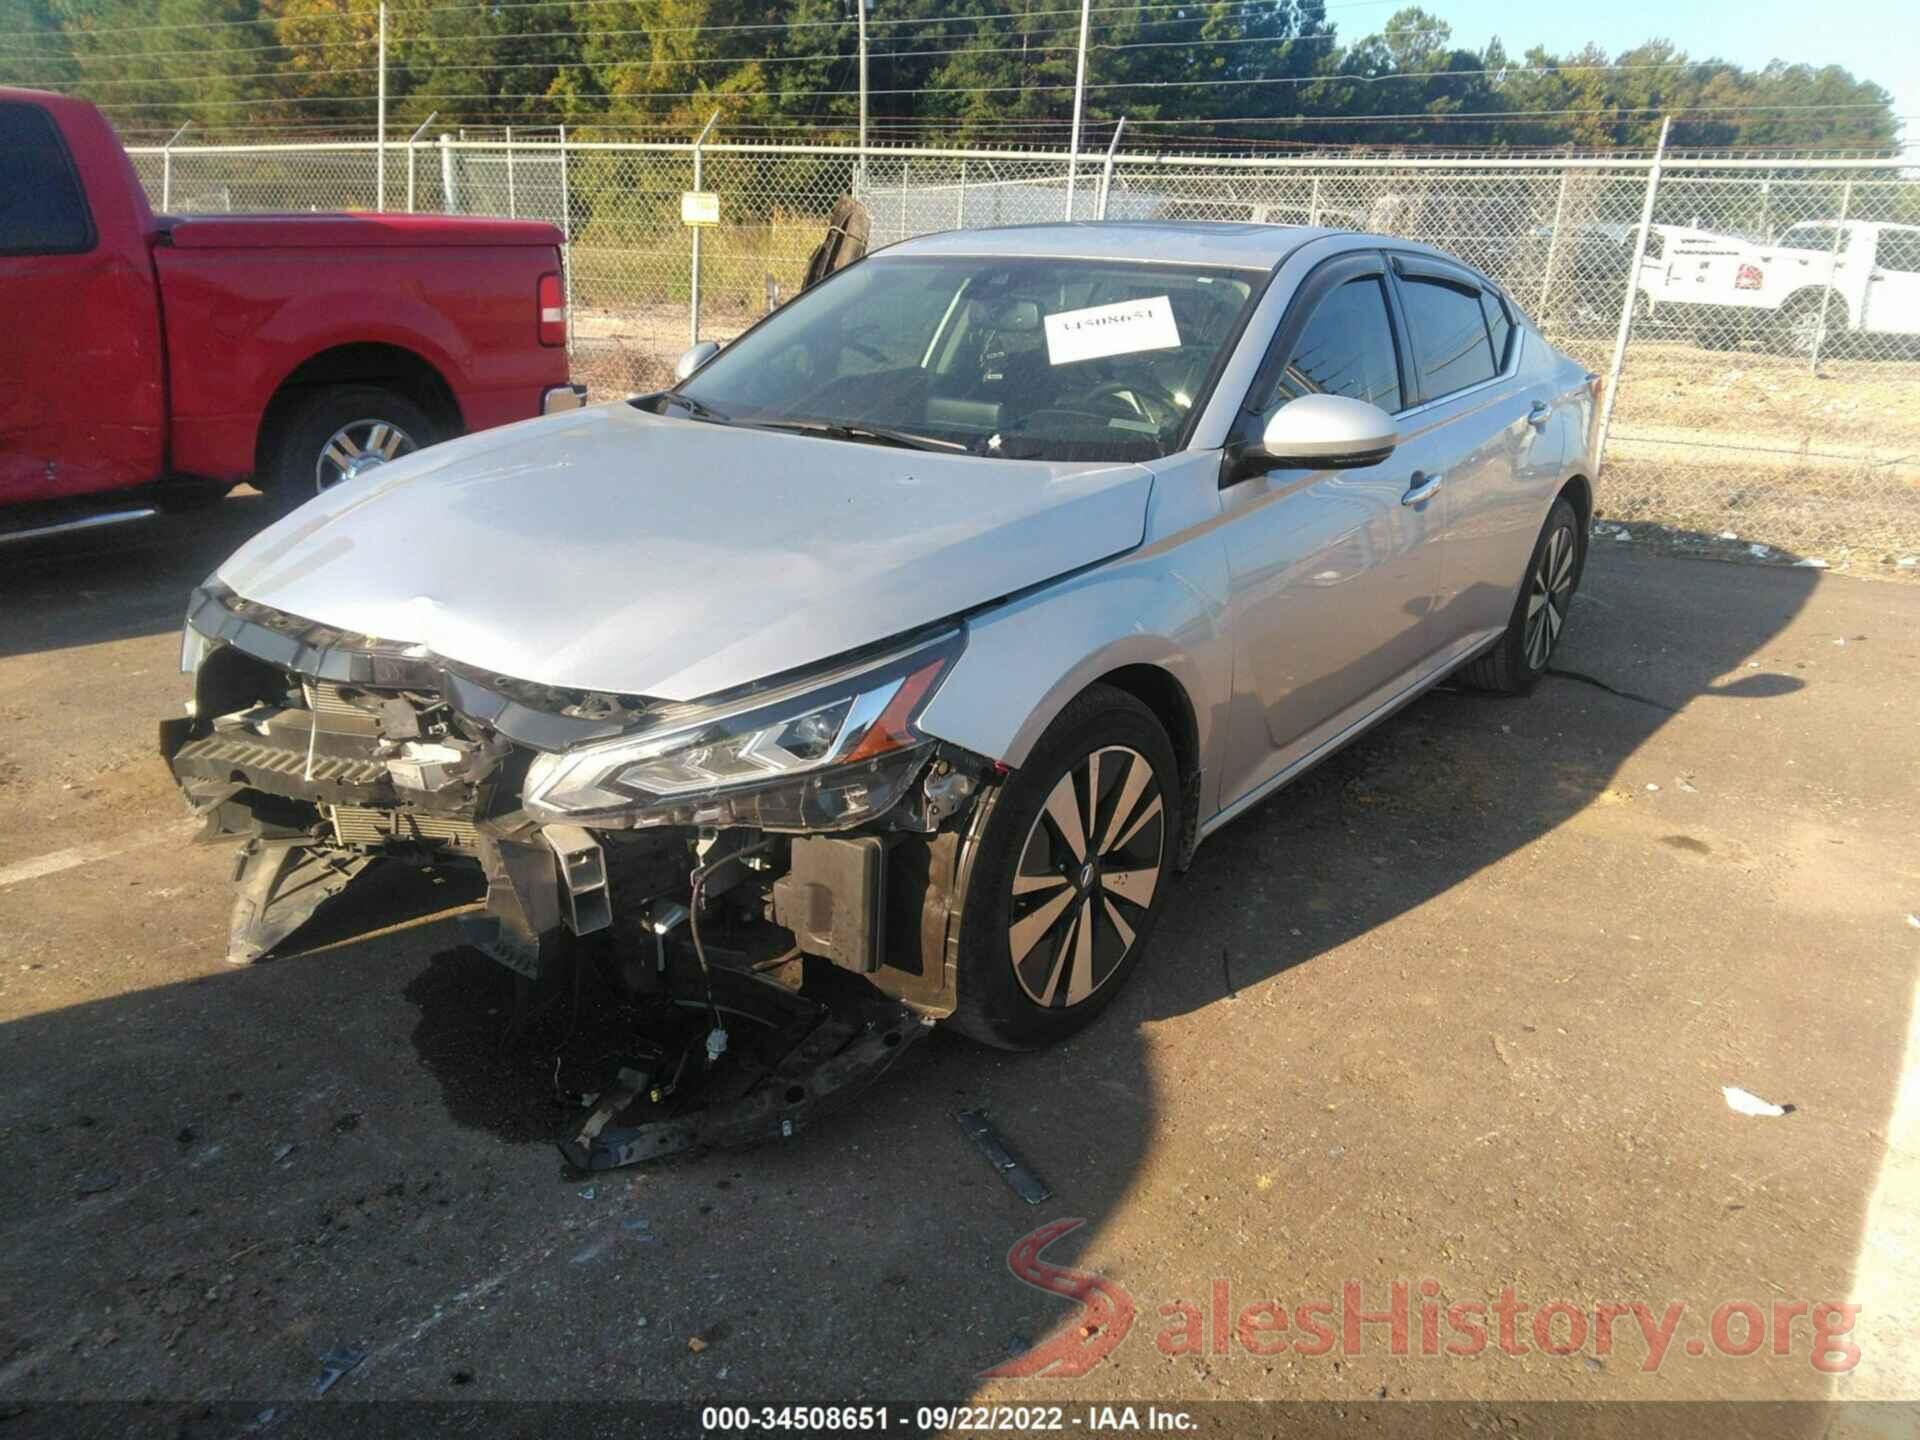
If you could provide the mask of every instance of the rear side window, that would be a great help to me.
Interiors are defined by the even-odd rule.
[[[1426,400],[1434,400],[1492,378],[1496,372],[1489,333],[1478,294],[1420,276],[1405,276],[1400,288],[1410,328],[1414,357]]]
[[[1881,232],[1878,245],[1877,263],[1880,268],[1905,273],[1920,273],[1920,231],[1908,230],[1886,230]]]
[[[1325,296],[1302,332],[1266,408],[1314,393],[1336,394],[1372,403],[1391,414],[1404,408],[1394,340],[1382,282],[1374,276],[1350,280]]]
[[[0,254],[75,253],[91,248],[94,237],[90,217],[67,149],[49,115],[36,105],[0,102]]]

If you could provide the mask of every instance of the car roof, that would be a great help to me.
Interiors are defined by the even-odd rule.
[[[939,232],[904,240],[875,254],[1033,257],[1176,262],[1268,270],[1309,241],[1338,236],[1361,243],[1380,243],[1384,238],[1318,227],[1206,221],[1116,221],[1059,223]]]

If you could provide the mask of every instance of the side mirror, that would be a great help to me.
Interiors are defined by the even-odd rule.
[[[1397,444],[1397,427],[1391,416],[1371,403],[1339,395],[1311,394],[1286,403],[1268,418],[1254,457],[1266,468],[1294,467],[1320,469],[1359,468],[1378,464],[1390,457]]]
[[[708,340],[696,343],[681,354],[674,368],[675,382],[686,380],[718,354],[721,347],[718,342]]]

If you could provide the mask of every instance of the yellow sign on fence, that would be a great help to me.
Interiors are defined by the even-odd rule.
[[[717,192],[687,191],[681,196],[681,214],[684,225],[691,226],[706,226],[717,225],[720,220],[720,202]]]

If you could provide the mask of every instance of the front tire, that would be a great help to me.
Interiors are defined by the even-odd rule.
[[[962,902],[957,1007],[949,1023],[972,1038],[1005,1050],[1035,1049],[1065,1039],[1101,1013],[1137,966],[1169,893],[1183,810],[1178,767],[1164,727],[1142,701],[1114,687],[1095,684],[1074,700],[1041,738],[1029,759],[991,799]]]
[[[1461,678],[1470,688],[1518,696],[1528,694],[1546,671],[1563,632],[1569,606],[1583,571],[1585,539],[1574,506],[1563,496],[1556,499],[1533,550],[1506,632],[1494,647],[1462,668]]]

